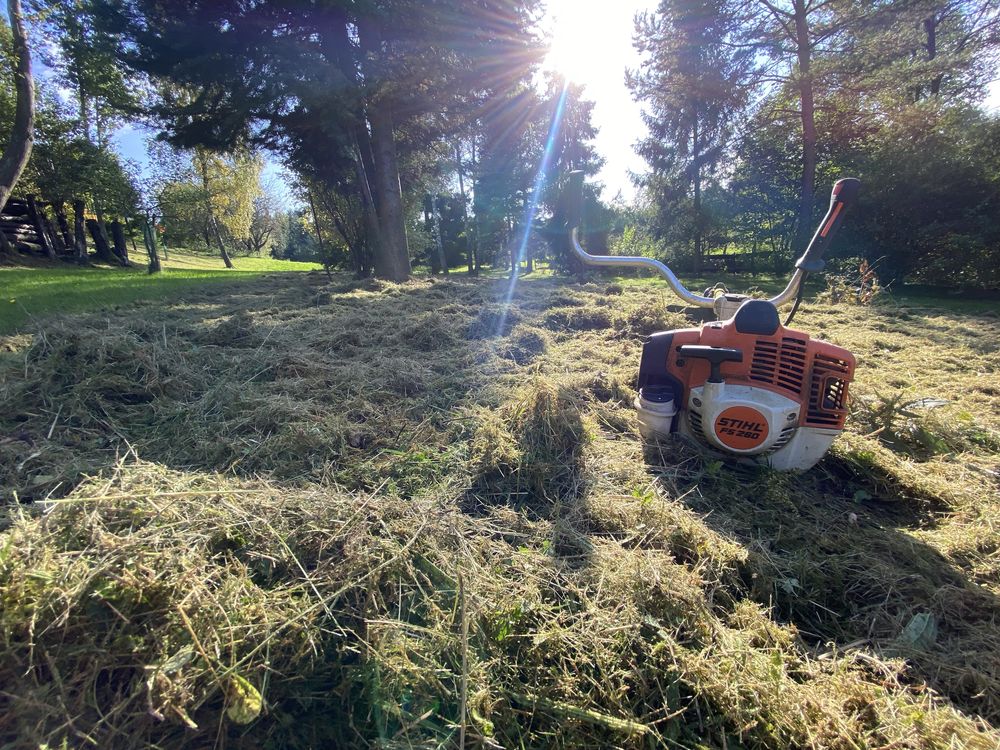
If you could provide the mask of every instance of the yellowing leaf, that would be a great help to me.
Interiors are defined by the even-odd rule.
[[[238,675],[231,675],[229,686],[229,705],[226,712],[230,720],[238,724],[247,724],[257,718],[262,708],[262,699],[258,690],[246,679]]]

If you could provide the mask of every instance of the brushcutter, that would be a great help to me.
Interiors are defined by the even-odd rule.
[[[644,342],[639,369],[636,406],[641,434],[648,440],[677,433],[722,454],[762,463],[781,470],[808,470],[824,455],[845,425],[848,390],[857,362],[849,351],[788,327],[800,302],[806,276],[824,269],[823,256],[859,190],[860,182],[852,177],[838,180],[833,187],[830,206],[782,293],[767,300],[724,292],[691,293],[665,263],[651,258],[635,256],[597,256],[586,253],[578,240],[582,211],[583,172],[574,172],[569,175],[568,213],[571,247],[585,265],[648,268],[662,276],[674,292],[689,305],[713,309],[716,320],[691,328],[654,333]],[[777,310],[788,302],[794,305],[783,325]]]

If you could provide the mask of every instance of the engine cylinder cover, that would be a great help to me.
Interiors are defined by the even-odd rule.
[[[798,424],[801,406],[797,402],[767,389],[731,384],[706,382],[702,387],[691,389],[688,405],[692,430],[716,448],[737,454],[754,455],[768,452],[781,446],[791,438]]]

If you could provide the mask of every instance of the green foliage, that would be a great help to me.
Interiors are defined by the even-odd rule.
[[[243,242],[248,238],[253,219],[254,201],[261,195],[260,178],[263,163],[260,157],[241,150],[230,154],[215,154],[200,146],[194,150],[193,161],[195,184],[200,180],[201,195],[200,199],[208,216],[214,218],[225,232],[237,242]]]
[[[101,0],[38,0],[42,30],[53,46],[47,48],[46,61],[57,73],[61,83],[71,91],[76,100],[83,137],[102,147],[108,146],[108,136],[127,111],[137,106],[139,88],[128,77],[125,70],[118,60],[121,39],[105,30],[94,22]]]
[[[865,254],[873,260],[885,256],[879,265],[889,279],[906,278],[926,283],[991,287],[1000,283],[1000,227],[995,219],[1000,211],[1000,118],[963,105],[947,106],[936,100],[930,100],[903,108],[873,134],[858,165],[866,181],[859,227],[870,243]]]
[[[83,199],[91,209],[98,207],[112,216],[133,216],[139,199],[134,167],[124,162],[107,146],[98,146],[79,134],[76,121],[68,118],[57,103],[45,99],[36,116],[36,142],[25,175],[24,190],[33,189],[46,201],[65,202],[78,198]]]
[[[16,64],[13,48],[13,41],[12,32],[7,20],[6,16],[0,16],[0,85],[0,128],[0,132],[6,137],[13,125],[16,106],[16,93],[13,74]]]
[[[832,255],[868,259],[885,283],[908,280],[937,284],[991,287],[999,282],[1000,238],[995,220],[1000,204],[1000,118],[977,107],[1000,49],[995,37],[1000,22],[993,6],[985,1],[943,6],[927,2],[890,2],[866,6],[847,4],[684,2],[663,1],[654,13],[639,19],[637,46],[650,63],[629,80],[644,105],[653,137],[640,150],[652,168],[644,183],[653,212],[643,226],[671,250],[665,255],[682,268],[691,264],[702,239],[708,247],[732,245],[766,256],[760,267],[787,268],[803,231],[811,232],[826,207],[825,193],[836,178],[853,174],[863,179],[859,204],[834,245]],[[813,99],[816,152],[815,199],[811,216],[801,214],[805,203],[803,98],[806,83]],[[808,81],[793,58],[798,40],[789,21],[800,16],[808,39]],[[705,175],[698,170],[693,113],[709,118],[705,126]],[[734,120],[743,122],[730,142],[720,124]],[[706,180],[700,207],[691,187],[700,176]],[[715,29],[704,44],[692,44],[707,29]],[[718,175],[706,168],[717,162],[727,165]],[[712,64],[703,64],[705,56],[718,55]]]
[[[159,93],[147,108],[174,144],[222,152],[249,145],[280,151],[297,174],[328,193],[359,205],[350,206],[350,222],[337,215],[349,235],[353,235],[356,215],[363,216],[364,243],[342,237],[359,274],[371,270],[370,255],[380,273],[405,276],[405,221],[418,213],[430,154],[452,151],[449,138],[466,136],[473,127],[480,104],[493,95],[502,99],[528,82],[541,53],[532,30],[537,0],[498,0],[472,5],[457,0],[422,5],[397,0],[375,3],[338,2],[290,7],[285,3],[228,0],[206,4],[187,0],[135,0],[124,5],[103,3],[92,12],[101,32],[121,38],[124,51],[119,56],[133,73],[147,77]],[[402,208],[394,186],[405,188]]]
[[[215,246],[213,218],[224,237],[236,247],[244,248],[250,237],[254,219],[255,204],[262,196],[260,176],[263,165],[261,157],[248,153],[216,154],[203,149],[196,149],[192,152],[176,152],[163,164],[166,168],[152,187],[152,198],[163,221],[168,244],[193,245],[200,242],[211,248]]]
[[[299,210],[287,212],[278,217],[275,237],[270,252],[271,256],[277,259],[283,259],[295,261],[320,261],[321,253],[310,220],[305,211]]]
[[[165,230],[164,241],[170,246],[184,245],[193,246],[198,243],[209,246],[205,233],[208,222],[208,216],[202,187],[190,181],[169,181],[159,187],[156,197],[157,204]]]
[[[638,16],[636,23],[636,48],[643,56],[643,63],[626,78],[635,98],[644,104],[644,120],[650,132],[637,148],[652,170],[641,182],[658,195],[656,225],[658,236],[670,235],[680,257],[689,256],[696,269],[700,266],[711,221],[703,205],[702,188],[725,157],[736,119],[748,100],[749,81],[755,74],[755,52],[752,46],[741,44],[742,33],[736,18],[737,8],[725,0],[661,0],[655,11]]]
[[[134,214],[138,196],[134,166],[124,162],[106,143],[92,141],[84,130],[79,119],[54,94],[47,82],[35,80],[37,94],[34,141],[31,157],[17,188],[18,194],[35,193],[43,200],[59,203],[78,198],[83,199],[91,210],[99,207],[113,216],[130,216]],[[0,22],[0,79],[6,85],[0,86],[0,132],[7,133],[12,128],[15,103],[13,81],[12,42],[10,28],[5,22]],[[48,13],[42,28],[53,29],[56,16]],[[94,78],[94,86],[105,95],[111,96],[110,89],[100,87]]]

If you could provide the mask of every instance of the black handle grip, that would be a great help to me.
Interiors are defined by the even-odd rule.
[[[803,255],[795,263],[796,268],[809,272],[817,272],[822,270],[825,264],[822,259],[840,225],[847,210],[855,201],[860,189],[860,181],[855,178],[844,178],[835,183],[832,190],[830,206]]]
[[[584,171],[576,170],[569,173],[564,195],[565,201],[567,228],[572,229],[581,226],[583,211],[583,193]]]
[[[728,361],[737,362],[743,362],[743,354],[741,350],[729,348],[723,348],[700,345],[684,345],[680,347],[679,352],[682,357],[706,359],[710,364],[710,374],[708,380],[715,383],[724,382],[721,373],[721,364]]]

